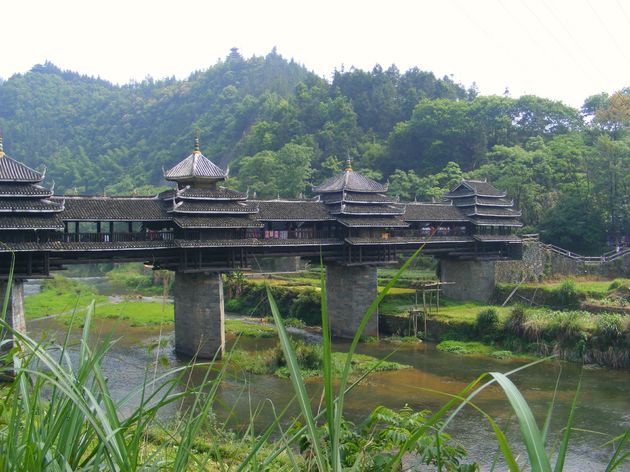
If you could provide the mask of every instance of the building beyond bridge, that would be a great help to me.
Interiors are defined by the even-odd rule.
[[[222,186],[229,175],[201,154],[197,137],[192,154],[164,173],[164,178],[174,184],[172,189],[151,197],[57,196],[42,184],[45,175],[4,154],[0,137],[0,279],[8,279],[11,256],[15,255],[14,298],[21,298],[21,280],[29,278],[48,277],[51,271],[73,263],[139,261],[176,272],[175,293],[176,349],[183,354],[210,357],[223,348],[223,298],[220,273],[235,270],[248,270],[261,256],[298,256],[319,261],[321,255],[327,268],[327,288],[333,335],[353,336],[361,316],[376,294],[376,265],[396,263],[401,255],[426,244],[424,252],[442,259],[442,277],[466,284],[481,283],[463,279],[461,274],[471,274],[471,268],[491,261],[521,258],[522,242],[513,230],[521,226],[520,215],[506,195],[486,182],[465,180],[450,191],[440,203],[404,203],[387,194],[387,187],[353,171],[349,161],[344,171],[312,188],[316,198],[309,200],[259,200]],[[367,335],[377,334],[377,318],[368,326]],[[17,299],[14,311],[18,320],[20,307]]]

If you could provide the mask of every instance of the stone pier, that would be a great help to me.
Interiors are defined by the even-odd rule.
[[[26,328],[23,303],[24,297],[23,281],[19,280],[14,280],[11,287],[11,291],[6,313],[5,320],[13,329],[24,334],[26,332]],[[8,281],[4,280],[0,282],[0,307],[2,307],[5,299],[7,284]],[[13,336],[8,333],[4,329],[0,329],[0,339],[3,340]]]
[[[458,300],[474,300],[484,302],[488,302],[492,297],[495,287],[495,261],[472,261],[450,260],[441,260],[440,265],[440,280],[443,282],[451,282],[454,284],[446,284],[442,286],[444,296]]]
[[[332,337],[353,338],[367,309],[378,294],[377,281],[377,268],[372,266],[357,266],[327,265],[326,270],[326,283],[327,303]],[[378,336],[378,310],[370,319],[363,334],[365,336]]]
[[[176,272],[174,287],[175,337],[175,348],[177,353],[192,357],[207,359],[222,357],[225,343],[223,286],[220,274],[214,273],[209,274]]]

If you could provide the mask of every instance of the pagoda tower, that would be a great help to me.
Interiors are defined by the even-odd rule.
[[[199,138],[195,136],[193,152],[186,158],[164,173],[165,179],[176,183],[176,188],[162,193],[158,196],[162,201],[166,211],[170,215],[175,226],[176,238],[184,251],[197,245],[200,240],[216,240],[227,246],[245,236],[248,230],[260,228],[264,225],[254,218],[258,210],[257,205],[247,201],[247,195],[219,186],[228,178],[228,173],[207,159],[200,151]],[[187,270],[176,270],[175,275],[174,297],[175,319],[175,348],[178,353],[193,357],[205,358],[222,357],[225,343],[224,330],[224,305],[222,280],[219,272]]]
[[[196,239],[215,239],[219,236],[228,239],[236,239],[242,237],[245,230],[253,228],[260,228],[264,226],[253,217],[258,211],[257,205],[246,201],[248,195],[219,186],[228,178],[228,173],[213,163],[200,152],[199,137],[195,136],[193,152],[186,158],[164,173],[164,178],[177,184],[177,188],[163,192],[159,196],[163,201],[167,212],[171,215],[176,226],[182,230],[188,231],[183,239],[190,239],[196,235]]]
[[[7,242],[46,242],[50,231],[63,230],[63,224],[58,214],[64,210],[64,201],[52,201],[53,189],[47,189],[40,185],[45,176],[45,172],[39,172],[19,162],[5,154],[2,137],[0,135],[0,215],[0,240]]]
[[[507,198],[507,194],[485,181],[475,180],[463,180],[444,196],[455,206],[475,225],[478,233],[510,233],[512,228],[522,227],[520,220],[521,212],[514,209],[514,201]]]
[[[352,170],[352,161],[348,158],[344,171],[328,179],[312,189],[320,201],[326,204],[330,214],[335,217],[336,221],[347,228],[347,237],[379,237],[385,228],[397,228],[410,226],[402,219],[405,212],[405,206],[399,203],[398,199],[387,196],[387,185],[383,185]],[[361,230],[361,228],[376,228],[379,234],[372,234],[373,232]]]
[[[387,196],[387,187],[354,171],[352,167],[352,161],[348,159],[344,170],[312,189],[319,201],[325,204],[330,214],[344,229],[344,239],[348,246],[348,251],[352,250],[352,246],[359,241],[382,240],[388,237],[388,229],[406,227],[410,226],[402,219],[406,208],[398,200]],[[331,334],[337,337],[352,338],[372,300],[377,296],[377,267],[373,264],[340,264],[327,264],[326,271],[326,281],[328,308],[331,326]],[[364,336],[378,336],[378,312],[369,321],[364,330]]]
[[[64,202],[54,202],[50,198],[54,192],[39,185],[43,181],[45,174],[32,169],[5,154],[2,137],[0,137],[0,240],[4,243],[20,243],[24,245],[41,242],[48,242],[52,232],[64,229],[59,214],[64,208]],[[12,328],[21,332],[26,332],[23,303],[23,280],[16,278],[8,282],[9,268],[13,262],[15,273],[28,275],[32,273],[34,267],[39,267],[43,264],[44,272],[47,272],[47,258],[38,254],[23,256],[17,253],[13,259],[4,254],[0,263],[5,267],[0,278],[0,291],[3,300],[9,283],[11,287],[5,319]],[[0,329],[0,341],[9,336]]]

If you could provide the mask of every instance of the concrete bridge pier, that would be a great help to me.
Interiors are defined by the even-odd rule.
[[[328,311],[332,337],[353,338],[367,309],[378,294],[377,279],[377,268],[373,266],[348,266],[333,264],[326,266],[326,290]],[[378,336],[378,310],[370,319],[363,333],[364,336]]]
[[[483,302],[487,302],[492,298],[495,287],[495,261],[453,260],[440,260],[440,280],[443,282],[449,282],[453,283],[442,285],[443,295],[447,297],[458,300],[474,300]]]
[[[206,359],[219,358],[223,356],[225,343],[224,324],[224,308],[223,287],[221,275],[217,273],[192,273],[176,272],[174,287],[175,341],[176,352],[186,356]]]
[[[26,333],[26,328],[24,312],[24,295],[23,280],[14,280],[11,285],[11,290],[9,298],[5,320],[13,329],[21,333]],[[6,293],[8,281],[2,280],[0,283],[0,307],[4,306],[3,305]],[[4,340],[8,338],[13,338],[13,336],[3,329],[0,329],[0,340]]]

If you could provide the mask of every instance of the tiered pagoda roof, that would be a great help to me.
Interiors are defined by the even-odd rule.
[[[164,172],[165,179],[176,182],[177,188],[163,192],[157,197],[162,201],[163,207],[178,227],[186,229],[221,228],[257,228],[263,225],[253,217],[258,213],[258,205],[247,201],[247,195],[239,192],[220,187],[216,184],[227,179],[228,173],[213,163],[200,152],[199,140],[196,135],[192,154],[170,169]]]
[[[497,189],[486,181],[467,180],[463,180],[458,184],[454,188],[444,196],[477,226],[490,226],[519,227],[523,225],[519,220],[521,213],[513,208],[514,204],[512,200],[508,200],[505,193]]]
[[[64,209],[64,200],[54,201],[50,198],[54,192],[39,185],[44,178],[44,173],[35,170],[6,155],[4,151],[2,138],[0,135],[0,213],[3,217],[0,221],[0,230],[48,229],[63,229],[63,224],[58,214]]]
[[[353,171],[351,160],[347,160],[345,171],[326,180],[320,185],[313,187],[313,191],[317,196],[318,200],[326,205],[330,214],[341,224],[348,227],[406,227],[409,225],[402,219],[406,208],[398,200],[384,195],[387,190],[387,185],[383,185],[358,173]]]

